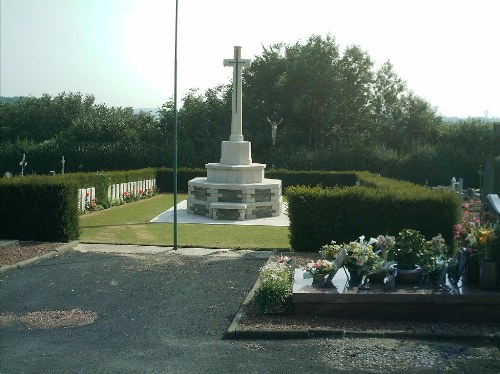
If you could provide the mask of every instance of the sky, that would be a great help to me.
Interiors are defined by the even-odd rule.
[[[231,82],[232,69],[223,66],[223,59],[233,57],[233,45],[242,46],[242,57],[251,59],[262,54],[263,47],[282,42],[288,44],[305,43],[311,35],[332,35],[342,51],[348,46],[357,45],[369,55],[377,67],[389,60],[399,77],[405,81],[408,89],[429,102],[440,115],[451,117],[500,117],[500,56],[498,18],[500,11],[500,0],[257,0],[247,1],[225,0],[178,0],[178,97],[182,98],[191,88],[203,93],[206,89]],[[143,108],[158,108],[174,96],[175,0],[0,0],[0,96],[40,96],[45,93],[53,96],[64,91],[95,95],[96,102],[112,106]]]

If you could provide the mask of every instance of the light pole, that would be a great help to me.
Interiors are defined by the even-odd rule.
[[[174,117],[173,140],[173,184],[174,202],[173,200],[174,208],[174,221],[173,234],[174,238],[173,249],[177,251],[177,116],[178,112],[177,107],[177,41],[178,19],[178,0],[176,0],[175,13],[175,26],[174,69]]]

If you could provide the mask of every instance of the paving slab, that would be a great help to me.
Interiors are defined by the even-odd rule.
[[[282,208],[282,212],[280,216],[245,220],[214,220],[208,217],[188,213],[187,208],[187,200],[184,200],[177,204],[177,223],[198,224],[229,225],[239,225],[262,226],[281,226],[285,227],[289,226],[288,209],[287,211],[288,206],[286,202],[283,203]],[[151,220],[150,223],[173,223],[174,219],[174,208],[172,207]]]

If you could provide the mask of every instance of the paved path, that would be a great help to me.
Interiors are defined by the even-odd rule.
[[[500,372],[500,357],[495,348],[474,347],[469,345],[442,346],[436,343],[370,340],[332,339],[235,341],[223,339],[224,334],[253,284],[259,268],[265,263],[267,254],[249,251],[240,252],[198,249],[176,252],[159,248],[141,248],[80,245],[63,255],[0,275],[0,312],[4,317],[8,312],[20,316],[39,311],[65,311],[78,310],[96,313],[97,318],[91,323],[78,327],[30,329],[25,323],[19,321],[9,325],[0,325],[0,373],[280,373],[356,372],[355,368],[372,369],[376,372],[409,371],[416,369],[455,369],[459,372]]]
[[[177,206],[177,223],[204,224],[227,225],[277,226],[289,226],[288,205],[285,201],[282,205],[282,211],[280,216],[274,217],[261,218],[244,220],[214,220],[208,217],[187,213],[187,200],[182,200]],[[166,223],[164,222],[172,223],[174,220],[174,210],[173,207],[166,211],[151,220],[150,223]]]

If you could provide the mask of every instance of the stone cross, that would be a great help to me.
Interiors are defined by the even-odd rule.
[[[234,141],[239,142],[243,141],[242,126],[242,68],[251,66],[251,60],[247,59],[241,59],[241,46],[234,46],[234,59],[224,59],[224,66],[228,66],[233,67],[233,81],[232,104],[232,111],[231,130],[230,141]]]

